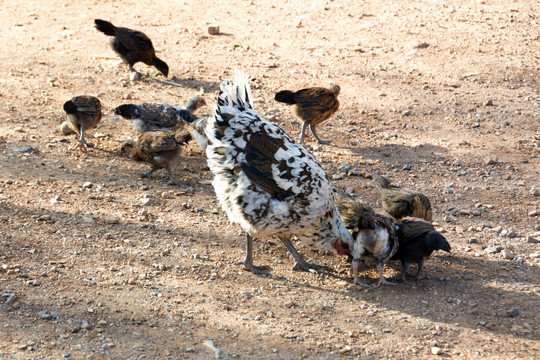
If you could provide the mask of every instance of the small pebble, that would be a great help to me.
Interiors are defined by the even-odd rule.
[[[519,314],[519,312],[517,308],[511,308],[511,309],[507,311],[507,317],[517,317]]]
[[[91,188],[93,185],[93,183],[91,182],[86,182],[81,186],[84,188]]]
[[[502,252],[503,258],[510,260],[514,259],[515,256],[512,251],[507,250],[503,250]]]
[[[433,355],[438,355],[442,354],[442,349],[438,347],[437,348],[436,346],[431,348],[431,351]]]

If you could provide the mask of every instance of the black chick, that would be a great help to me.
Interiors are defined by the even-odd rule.
[[[122,152],[130,152],[130,155],[133,160],[146,162],[154,166],[147,172],[137,173],[144,177],[148,177],[155,171],[162,168],[166,169],[169,175],[169,179],[168,184],[180,184],[173,176],[170,164],[173,160],[179,156],[182,150],[181,146],[190,141],[192,137],[188,131],[180,130],[176,132],[168,131],[161,131],[149,131],[144,133],[139,136],[138,140],[135,144],[126,142],[121,147]]]
[[[412,218],[406,218],[396,222],[396,231],[399,243],[398,251],[391,259],[401,261],[403,269],[399,276],[395,279],[405,281],[405,276],[411,263],[415,262],[419,265],[415,278],[418,280],[423,267],[424,259],[430,256],[433,251],[441,250],[450,253],[451,247],[447,240],[440,233],[436,231],[432,224],[424,220]]]
[[[431,205],[429,198],[423,194],[411,189],[394,185],[392,185],[385,177],[378,175],[373,175],[373,180],[377,185],[381,192],[383,209],[395,219],[400,219],[407,216],[425,219],[431,223],[433,219]]]
[[[329,144],[330,140],[321,140],[317,135],[315,127],[319,124],[328,119],[331,115],[335,113],[339,107],[339,102],[337,98],[340,92],[340,88],[337,84],[329,88],[315,87],[303,89],[295,92],[287,90],[281,91],[275,94],[275,101],[286,103],[293,106],[293,112],[297,117],[303,121],[300,142],[305,145],[304,140],[306,127],[309,125],[312,132],[317,141],[322,144]]]
[[[63,108],[67,115],[66,121],[65,122],[69,128],[75,132],[80,136],[78,144],[74,146],[79,146],[84,149],[88,147],[93,147],[93,145],[86,142],[84,139],[85,130],[92,129],[98,124],[102,117],[102,106],[98,98],[92,96],[84,95],[82,96],[77,96],[66,102],[64,104]]]
[[[150,66],[154,66],[167,78],[170,69],[165,62],[156,57],[154,48],[151,40],[143,33],[139,31],[121,27],[117,27],[105,20],[95,19],[95,28],[109,36],[113,37],[110,42],[111,47],[120,57],[124,62],[128,64],[131,71],[135,71],[133,65],[138,62],[142,62]]]

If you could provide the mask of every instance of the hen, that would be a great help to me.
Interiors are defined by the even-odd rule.
[[[335,192],[325,172],[313,155],[297,143],[279,126],[263,118],[254,111],[252,105],[252,95],[248,81],[243,73],[237,69],[234,84],[223,81],[213,117],[207,119],[204,131],[208,141],[206,151],[209,167],[215,177],[212,183],[219,201],[231,222],[239,224],[246,233],[246,257],[240,262],[246,269],[256,273],[264,273],[263,268],[254,266],[252,260],[253,238],[261,238],[276,235],[284,244],[295,260],[294,268],[309,271],[326,267],[312,264],[304,260],[291,243],[291,239],[294,235],[303,243],[314,248],[329,250],[336,249],[341,254],[346,254],[336,245],[345,244],[352,249],[352,237],[343,224],[335,203]]]
[[[378,175],[373,175],[373,179],[381,191],[383,209],[395,219],[400,219],[407,216],[425,219],[430,222],[433,220],[432,215],[431,203],[428,197],[414,190],[408,188],[392,185],[385,177]]]
[[[86,130],[94,128],[100,121],[102,117],[102,107],[98,98],[87,95],[83,95],[81,96],[77,96],[66,102],[64,104],[63,108],[67,115],[65,122],[70,129],[79,135],[79,141],[78,146],[84,149],[88,147],[93,147],[93,145],[88,143],[84,140],[84,135]]]
[[[406,218],[396,222],[398,241],[399,239],[399,248],[397,252],[391,260],[400,260],[403,268],[397,280],[406,281],[405,277],[411,263],[415,262],[419,265],[415,278],[418,280],[423,267],[424,259],[430,256],[433,251],[441,250],[450,253],[451,247],[447,240],[438,232],[434,229],[433,225],[426,221],[418,219]]]
[[[171,170],[170,163],[179,156],[182,150],[182,146],[192,139],[191,135],[188,131],[180,130],[176,132],[168,131],[160,131],[148,131],[140,135],[136,143],[125,142],[122,146],[122,152],[129,152],[132,160],[146,162],[154,166],[148,172],[137,173],[147,178],[155,171],[163,168],[167,170],[169,177],[168,184],[180,184],[174,177]]]
[[[304,141],[305,131],[308,125],[317,141],[322,144],[329,144],[330,140],[321,140],[316,133],[316,126],[326,120],[339,109],[339,102],[337,98],[340,92],[340,88],[337,84],[329,88],[315,87],[300,90],[295,92],[287,90],[281,91],[275,94],[275,101],[286,103],[293,106],[293,112],[297,117],[303,121],[300,142],[305,145]]]
[[[372,256],[376,261],[376,267],[380,277],[377,287],[383,284],[394,284],[386,280],[383,274],[383,267],[392,257],[398,250],[398,242],[395,227],[390,218],[386,216],[377,214],[366,204],[360,201],[356,201],[339,193],[337,200],[337,205],[344,223],[351,233],[354,240],[354,246],[351,250],[352,264],[351,268],[354,275],[354,284],[367,285],[358,281],[358,270],[360,262],[363,261],[365,256]]]
[[[141,134],[148,131],[161,130],[168,131],[177,129],[183,122],[183,118],[206,104],[204,98],[200,96],[195,96],[189,100],[187,104],[183,107],[170,104],[163,102],[151,104],[152,103],[144,103],[140,105],[130,104],[119,105],[115,110],[115,114],[122,116],[124,118],[134,120],[133,125],[137,132]]]
[[[111,47],[129,67],[132,72],[136,72],[133,66],[138,62],[142,62],[150,66],[154,66],[167,78],[170,69],[167,64],[156,56],[152,41],[143,33],[139,31],[121,27],[117,27],[107,21],[95,19],[95,28],[109,36],[113,37],[110,42]]]

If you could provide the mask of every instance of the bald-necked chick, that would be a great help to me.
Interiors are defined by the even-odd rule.
[[[355,200],[343,194],[338,194],[336,203],[342,219],[345,225],[353,237],[354,241],[352,247],[347,248],[352,258],[352,264],[351,269],[354,275],[354,284],[365,285],[369,285],[359,281],[358,276],[359,264],[364,261],[364,257],[373,257],[376,261],[376,267],[380,277],[377,287],[383,284],[395,284],[386,280],[383,274],[383,267],[392,257],[398,249],[398,241],[394,225],[389,217],[375,213],[367,204],[359,200]]]

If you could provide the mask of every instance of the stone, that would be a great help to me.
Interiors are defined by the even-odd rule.
[[[503,258],[510,260],[514,259],[515,256],[512,251],[508,250],[503,250],[502,253]]]
[[[87,182],[83,183],[82,187],[85,188],[90,188],[94,185],[93,184],[92,182]]]
[[[485,252],[489,254],[493,254],[501,252],[503,248],[500,246],[495,246],[493,247],[489,247],[484,249]]]
[[[442,354],[442,349],[436,346],[435,346],[431,348],[431,353],[434,355],[438,355]]]
[[[540,187],[534,186],[530,188],[530,194],[534,196],[540,196]]]
[[[220,28],[218,24],[210,24],[208,27],[208,33],[211,35],[219,35],[220,33]]]
[[[528,235],[527,238],[527,243],[535,244],[540,243],[540,240],[536,239],[533,235]]]

